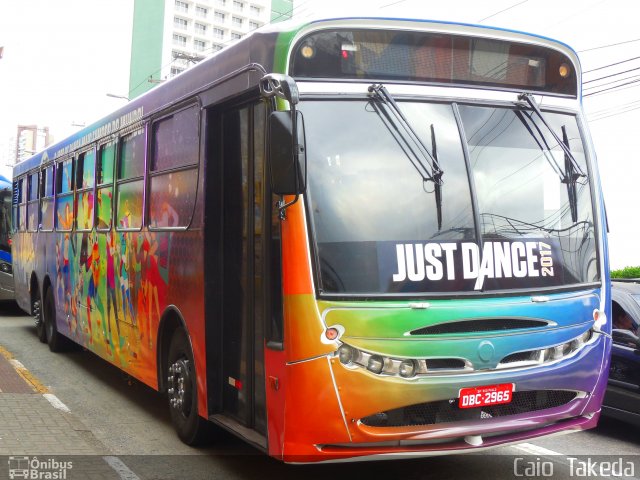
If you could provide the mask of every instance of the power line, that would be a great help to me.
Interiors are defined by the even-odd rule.
[[[498,15],[504,12],[516,7],[517,6],[527,2],[529,0],[524,0],[517,3],[497,12],[482,19],[478,20],[478,23],[482,22],[488,19]]]
[[[379,7],[380,10],[381,9],[391,6],[396,5],[402,3],[403,3],[408,0],[400,0],[393,2]]]
[[[604,45],[596,47],[588,48],[590,49],[579,50],[578,53],[582,53],[595,50],[607,48],[624,44],[636,42],[640,41],[640,38],[636,39],[625,41],[612,44]]]
[[[633,57],[633,58],[610,64],[595,68],[587,71],[583,71],[583,74],[591,73],[591,72],[604,69],[613,66],[639,59],[640,59],[640,57]]]
[[[636,78],[640,76],[638,75],[634,75],[626,77],[620,79],[614,80],[597,85],[592,86],[584,88],[583,91],[591,90],[603,87],[607,85],[609,85],[624,81],[625,80],[635,79]]]
[[[621,105],[617,105],[613,107],[610,107],[587,113],[588,118],[599,117],[618,112],[631,107],[640,106],[640,100],[634,100],[636,101],[626,103]]]
[[[622,110],[616,113],[611,113],[611,114],[595,118],[589,118],[589,122],[593,122],[620,115],[633,111],[640,109],[640,106],[636,106],[636,107],[628,109]]]
[[[620,87],[627,85],[634,84],[640,82],[640,78],[635,80],[634,80],[621,84],[617,86],[607,88],[595,92],[591,92],[583,95],[583,97],[586,97],[595,95],[607,92],[608,91],[614,90]]]
[[[583,84],[591,83],[599,81],[604,79],[609,78],[626,73],[628,73],[634,71],[640,70],[640,66],[635,68],[623,71],[593,79],[588,81],[584,81]]]
[[[636,87],[640,86],[640,85],[636,84],[632,84],[632,85],[616,87],[615,89],[612,89],[612,91],[618,92],[632,88],[636,88]]]

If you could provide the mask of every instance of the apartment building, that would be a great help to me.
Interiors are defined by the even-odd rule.
[[[284,20],[290,17],[293,10],[293,0],[135,0],[132,41],[129,88],[128,97],[133,98],[152,88],[154,84],[175,76],[206,56],[240,39],[245,35],[267,23]]]

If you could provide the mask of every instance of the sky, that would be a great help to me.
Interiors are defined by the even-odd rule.
[[[312,16],[378,15],[452,21],[501,27],[534,33],[563,41],[577,51],[582,65],[585,96],[583,101],[599,163],[610,229],[609,239],[611,268],[640,264],[640,224],[633,213],[638,202],[633,196],[640,187],[640,154],[635,146],[640,124],[640,75],[640,32],[637,26],[638,0],[294,0],[293,14],[301,18]],[[17,124],[48,126],[57,141],[122,106],[123,100],[106,95],[127,95],[133,8],[133,0],[0,0],[0,46],[4,47],[0,68],[0,160],[14,141]],[[11,176],[11,168],[0,164],[0,174]],[[214,4],[214,0],[199,0],[203,4]]]

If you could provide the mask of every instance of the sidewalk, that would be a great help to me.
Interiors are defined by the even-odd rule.
[[[4,348],[0,345],[0,479],[9,478],[32,478],[31,473],[34,469],[42,474],[59,472],[61,476],[52,478],[81,479],[117,479],[124,478],[108,463],[111,458],[105,447],[81,421],[54,395],[17,360]]]

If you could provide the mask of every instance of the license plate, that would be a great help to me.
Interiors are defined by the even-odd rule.
[[[464,388],[459,391],[459,408],[471,408],[503,404],[507,404],[511,402],[514,388],[514,383],[494,385],[480,387]]]

